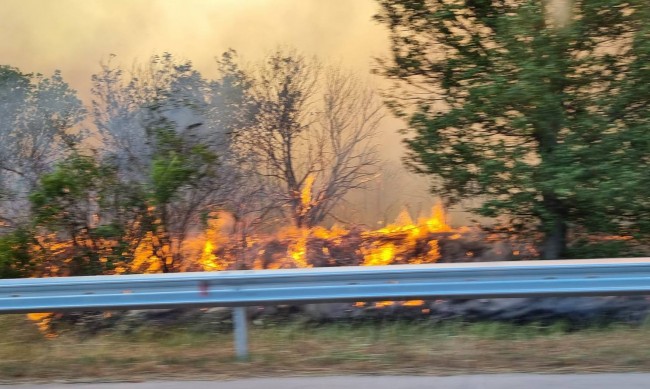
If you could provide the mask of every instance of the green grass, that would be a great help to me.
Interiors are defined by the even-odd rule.
[[[106,332],[92,336],[70,329],[51,339],[44,338],[33,323],[19,315],[0,316],[0,380],[14,382],[18,380],[118,380],[180,378],[213,378],[299,374],[359,374],[375,373],[398,374],[436,374],[518,372],[547,372],[650,371],[650,326],[613,325],[572,331],[566,323],[550,325],[533,324],[522,326],[499,323],[483,323],[467,324],[456,322],[431,323],[427,322],[337,323],[311,325],[296,321],[288,321],[250,327],[250,340],[251,359],[246,362],[235,361],[231,332],[202,332],[180,328],[156,328],[141,330],[130,334]]]

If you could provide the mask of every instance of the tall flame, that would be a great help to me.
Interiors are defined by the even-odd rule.
[[[195,245],[202,247],[199,258],[199,264],[204,271],[218,271],[225,270],[229,267],[229,263],[224,259],[218,257],[215,253],[219,246],[225,243],[224,231],[227,225],[230,221],[228,216],[224,213],[217,213],[212,215],[208,220],[206,229],[202,235],[195,238],[187,243],[188,249]]]
[[[293,244],[289,246],[287,251],[288,255],[292,260],[295,267],[303,268],[312,266],[307,263],[307,242],[311,232],[307,229],[300,229],[294,233],[295,240]]]
[[[311,174],[306,177],[304,186],[301,192],[301,204],[303,209],[307,209],[311,206],[312,198],[312,190],[314,182],[315,177]]]

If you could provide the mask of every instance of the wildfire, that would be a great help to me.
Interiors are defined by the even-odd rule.
[[[395,222],[383,228],[372,231],[357,231],[335,226],[329,229],[319,226],[310,228],[286,227],[280,230],[276,235],[265,240],[259,237],[249,239],[247,247],[241,248],[246,251],[248,268],[261,269],[302,268],[317,266],[332,266],[344,264],[357,264],[366,266],[387,265],[397,263],[433,263],[440,258],[438,239],[441,235],[452,231],[451,227],[446,223],[444,210],[438,205],[432,209],[430,218],[421,218],[415,223],[406,210],[402,211]],[[190,242],[189,246],[200,247],[195,257],[202,270],[207,271],[227,270],[235,262],[228,258],[229,254],[227,247],[233,241],[223,234],[224,216],[212,220],[204,233]],[[311,190],[312,180],[308,179],[300,196],[304,207],[311,202]],[[351,252],[360,260],[351,260],[352,263],[339,263],[334,256],[340,251]],[[146,256],[151,253],[143,248],[141,255]]]
[[[258,237],[249,239],[246,247],[242,248],[245,252],[248,265],[242,268],[266,269],[301,268],[317,266],[356,265],[372,266],[399,263],[433,263],[441,257],[438,239],[442,236],[460,235],[446,223],[446,216],[441,206],[437,205],[432,209],[430,217],[418,219],[415,223],[406,210],[402,211],[395,222],[383,228],[372,231],[362,231],[335,226],[328,228],[318,226],[310,228],[288,226],[283,228],[275,235],[266,239]],[[226,270],[235,262],[227,258],[230,254],[227,248],[233,242],[223,235],[223,216],[212,222],[206,232],[195,240],[194,244],[200,245],[201,249],[197,255],[202,271]],[[311,200],[311,186],[313,182],[309,178],[301,195],[302,206],[308,206]],[[341,259],[336,257],[346,252],[348,257],[353,253],[354,258]]]
[[[433,263],[443,258],[481,260],[491,248],[498,255],[512,253],[517,256],[526,251],[525,247],[501,245],[498,251],[474,229],[462,228],[452,229],[447,223],[445,213],[441,205],[435,205],[432,209],[429,217],[421,217],[415,220],[406,209],[400,213],[394,222],[376,230],[370,230],[357,226],[344,227],[337,225],[327,228],[321,226],[309,227],[286,226],[274,234],[242,235],[236,227],[236,220],[227,213],[210,214],[204,227],[197,226],[191,238],[178,241],[171,235],[163,236],[151,231],[126,242],[101,241],[97,255],[102,264],[112,260],[118,247],[125,259],[115,266],[112,274],[161,272],[166,265],[173,271],[220,271],[234,269],[273,269],[333,266],[372,266],[396,264],[414,264]],[[62,240],[57,235],[43,235],[38,241],[40,250],[57,259],[49,262],[46,271],[41,276],[66,276],[66,266],[74,260],[74,242]],[[373,303],[359,302],[355,306],[381,309],[395,305],[421,307],[423,311],[427,309],[421,299],[403,302],[382,301]],[[306,212],[315,205],[312,195],[313,178],[308,177],[299,195],[300,209]],[[50,316],[35,314],[29,316],[45,334],[49,326]],[[169,260],[183,259],[182,264],[175,263],[171,268]]]
[[[47,338],[54,338],[58,336],[55,332],[51,331],[50,324],[52,320],[53,314],[51,313],[28,313],[27,316],[28,319],[35,323],[39,331]]]
[[[374,245],[369,248],[361,249],[364,256],[363,266],[378,266],[387,265],[393,262],[395,258],[395,253],[397,250],[394,244],[390,243],[383,244],[378,244]]]
[[[336,225],[330,228],[288,226],[271,235],[238,236],[233,219],[228,213],[211,214],[205,226],[182,244],[172,239],[163,244],[162,238],[151,232],[129,243],[130,250],[124,248],[124,256],[131,255],[132,260],[121,264],[114,270],[116,274],[131,272],[160,272],[168,259],[172,257],[172,247],[176,250],[180,249],[184,263],[172,271],[220,271],[232,269],[272,269],[332,266],[372,266],[396,264],[413,264],[434,263],[442,257],[463,260],[484,260],[491,249],[495,255],[526,255],[531,251],[522,246],[492,245],[476,229],[462,228],[453,229],[447,224],[445,212],[440,204],[432,208],[430,216],[414,220],[407,210],[403,210],[393,223],[375,230],[369,230],[354,226],[346,228]],[[49,263],[49,276],[66,275],[56,267],[63,268],[71,259],[71,243],[48,235],[39,238],[39,245],[61,261]],[[361,302],[354,304],[359,307],[383,308],[395,305],[422,307],[423,311],[427,309],[421,299],[403,302],[382,301],[373,303]],[[300,203],[304,210],[313,205],[312,191],[313,179],[308,177],[300,194]],[[48,327],[49,315],[29,315],[45,331]],[[108,260],[107,256],[113,248],[118,247],[114,242],[105,242],[106,252],[98,252],[100,260]]]
[[[416,223],[406,209],[401,212],[395,222],[376,230],[365,230],[358,227],[345,228],[337,225],[327,228],[321,226],[309,227],[286,226],[273,235],[256,235],[243,238],[233,233],[234,219],[226,212],[211,214],[202,230],[198,228],[192,237],[179,243],[173,236],[164,239],[151,231],[124,244],[107,240],[100,242],[98,260],[104,264],[113,258],[117,247],[123,247],[125,260],[115,263],[111,274],[138,273],[155,273],[163,271],[163,265],[172,271],[218,271],[232,269],[262,269],[303,268],[317,266],[361,265],[370,266],[411,263],[415,264],[435,262],[441,258],[439,240],[443,237],[447,239],[458,239],[467,232],[461,229],[453,230],[447,223],[443,207],[436,205],[428,218],[419,218]],[[60,240],[56,235],[45,235],[38,238],[40,250],[56,260],[48,261],[47,267],[41,276],[66,276],[66,266],[75,260],[72,241]],[[314,181],[312,177],[308,177],[300,194],[301,206],[305,209],[313,205],[312,188]],[[475,254],[466,250],[468,259]]]
[[[312,267],[308,264],[306,255],[307,251],[306,247],[309,234],[309,230],[301,229],[297,234],[297,238],[294,243],[288,249],[288,255],[293,261],[296,267]]]
[[[212,271],[225,270],[223,266],[218,262],[218,258],[214,253],[215,247],[213,243],[207,240],[204,245],[199,262],[203,268],[207,271]]]
[[[227,226],[231,223],[230,217],[225,213],[216,213],[211,215],[207,222],[207,226],[205,230],[201,235],[189,240],[185,244],[185,251],[190,255],[200,249],[200,253],[198,253],[198,263],[203,271],[216,271],[227,270],[230,264],[225,258],[221,258],[215,254],[219,247],[226,244],[225,238]]]
[[[278,233],[278,237],[283,240],[290,242],[286,250],[286,255],[281,258],[277,258],[266,266],[266,267],[262,265],[263,261],[255,261],[256,265],[253,267],[256,269],[261,269],[266,268],[270,269],[291,268],[302,268],[313,267],[308,263],[307,250],[307,244],[313,233],[312,229],[290,227],[286,227]]]
[[[301,203],[303,210],[307,210],[311,206],[312,198],[312,190],[315,179],[313,175],[308,175],[305,180],[305,184],[303,189],[301,192]]]
[[[134,258],[130,266],[131,270],[135,272],[152,273],[160,272],[161,266],[160,258],[154,253],[154,246],[156,237],[149,231],[144,238],[136,248],[134,254]]]
[[[370,246],[362,249],[364,259],[363,266],[369,266],[388,265],[397,261],[404,262],[408,259],[408,263],[431,263],[437,261],[440,257],[437,239],[426,239],[429,235],[453,231],[447,223],[444,211],[441,205],[437,205],[433,207],[430,218],[420,218],[417,223],[413,222],[407,210],[402,210],[395,223],[375,231],[368,232],[367,235],[379,238]],[[390,241],[390,237],[401,236],[399,246]],[[426,240],[426,247],[421,246]]]

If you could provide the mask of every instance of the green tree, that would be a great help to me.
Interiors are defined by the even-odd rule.
[[[409,149],[407,163],[418,172],[432,176],[432,189],[452,203],[468,198],[481,198],[483,204],[475,211],[484,216],[507,216],[516,225],[535,226],[545,235],[541,247],[543,258],[560,258],[566,255],[569,229],[608,233],[644,235],[650,231],[650,202],[647,192],[650,187],[650,10],[645,0],[580,0],[561,2],[530,0],[378,0],[382,8],[376,19],[390,29],[392,52],[390,60],[381,62],[381,73],[397,82],[389,103],[397,115],[408,119],[406,143]]]
[[[149,131],[154,132],[153,139],[157,143],[151,161],[149,183],[147,188],[147,201],[151,206],[148,213],[152,216],[149,228],[156,238],[153,248],[156,255],[160,260],[161,268],[163,272],[177,271],[182,261],[182,246],[185,239],[187,230],[196,219],[193,215],[202,211],[205,216],[210,210],[209,206],[177,212],[177,203],[192,200],[191,204],[202,205],[201,196],[210,196],[201,190],[211,185],[217,177],[218,156],[204,144],[189,142],[178,135],[171,124],[162,122]],[[183,227],[175,230],[178,225]]]
[[[126,269],[135,248],[127,246],[137,244],[129,235],[134,235],[125,221],[123,214],[128,211],[141,215],[146,207],[141,201],[132,202],[132,197],[126,195],[129,189],[122,185],[116,180],[115,169],[108,165],[100,165],[93,157],[73,153],[55,167],[53,171],[42,176],[37,187],[30,195],[33,216],[31,234],[33,243],[32,262],[39,264],[35,274],[62,275],[95,275],[115,272],[117,265]],[[139,205],[141,212],[133,212],[134,205]]]
[[[27,229],[21,228],[0,236],[0,279],[7,278],[19,278],[31,276],[34,266],[30,250],[32,242],[32,236]]]

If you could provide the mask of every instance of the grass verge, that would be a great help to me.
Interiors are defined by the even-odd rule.
[[[531,372],[545,373],[578,372],[650,371],[650,327],[612,326],[569,332],[564,325],[546,326],[533,325],[519,326],[496,323],[464,324],[460,323],[396,322],[353,324],[330,324],[315,326],[292,322],[250,328],[250,345],[251,359],[246,362],[235,361],[231,333],[203,333],[179,328],[147,330],[132,334],[105,333],[94,336],[83,336],[70,330],[53,339],[43,338],[34,324],[21,315],[0,316],[0,382],[70,380],[136,380],[181,378],[202,379],[281,375],[330,374],[437,374]]]

